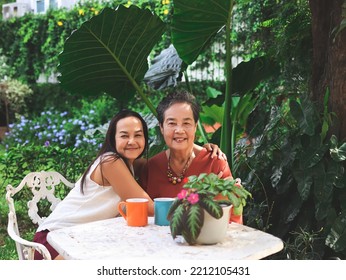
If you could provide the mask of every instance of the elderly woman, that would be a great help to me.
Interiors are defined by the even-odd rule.
[[[161,101],[157,108],[158,118],[160,129],[168,149],[160,153],[148,160],[146,166],[140,174],[140,184],[152,199],[159,197],[176,197],[184,185],[184,178],[202,173],[213,173],[217,174],[223,178],[231,177],[232,175],[227,161],[216,158],[210,158],[210,152],[205,148],[194,144],[200,109],[195,100],[194,96],[185,91],[171,93]],[[242,224],[242,218],[232,215],[231,220]]]

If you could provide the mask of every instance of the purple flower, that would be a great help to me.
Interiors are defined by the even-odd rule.
[[[45,141],[44,146],[47,147],[51,144],[50,143],[47,139],[47,141]]]

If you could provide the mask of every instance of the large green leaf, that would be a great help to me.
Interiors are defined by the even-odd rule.
[[[206,198],[202,200],[200,200],[200,204],[202,207],[204,209],[213,217],[217,219],[219,219],[222,217],[223,213],[222,207],[219,204],[219,203],[214,200],[210,198]]]
[[[324,164],[320,163],[314,167],[314,191],[315,213],[315,217],[317,221],[320,221],[327,217],[328,211],[332,204],[333,194],[333,183],[327,180]]]
[[[304,99],[302,99],[300,104],[294,100],[290,100],[290,112],[297,122],[299,127],[301,128],[302,132],[310,136],[313,136],[315,132],[314,111],[313,105],[308,100]]]
[[[176,201],[175,210],[173,211],[169,214],[170,222],[170,229],[173,239],[177,237],[176,236],[181,234],[182,232],[183,225],[183,221],[186,211],[183,204],[179,204]]]
[[[320,135],[313,135],[315,136],[309,138],[310,142],[308,147],[304,149],[300,156],[300,164],[302,168],[309,168],[314,166],[320,162],[322,160],[328,149],[328,145],[326,144],[322,144],[321,141]]]
[[[206,123],[214,126],[215,122],[222,123],[223,114],[224,110],[223,108],[216,105],[211,105],[213,106],[202,106],[202,111],[200,115],[200,118],[203,123]]]
[[[195,244],[196,240],[200,233],[204,220],[204,212],[202,208],[197,204],[194,204],[189,207],[184,217],[185,221],[183,224],[183,227],[182,234],[185,240],[190,244]]]
[[[245,94],[240,100],[236,109],[235,112],[231,112],[232,122],[236,122],[242,126],[243,127],[245,127],[249,116],[255,109],[257,105],[257,98],[252,96],[252,94]],[[235,97],[231,98],[234,99],[234,98]]]
[[[326,245],[328,246],[337,252],[341,251],[346,250],[346,213],[344,210],[335,221],[333,225],[329,234],[326,239]]]
[[[346,178],[345,169],[342,164],[339,163],[334,161],[331,161],[328,166],[327,175],[327,181],[331,182],[336,188],[346,188]],[[345,194],[346,196],[346,191]]]
[[[206,93],[209,99],[210,98],[215,98],[220,95],[222,95],[222,92],[212,87],[207,87],[206,92]]]
[[[266,56],[261,57],[253,58],[248,61],[244,61],[239,64],[234,68],[232,69],[232,73],[231,92],[240,96],[244,95],[258,86],[260,83],[262,81],[278,74],[279,72],[277,64]],[[225,93],[214,98],[210,98],[205,104],[209,105],[215,104],[220,106],[224,103],[225,99]]]
[[[153,14],[147,9],[141,9],[135,6],[125,7],[121,5],[115,10],[106,7],[101,13],[82,24],[80,28],[72,33],[65,43],[63,52],[59,56],[60,63],[57,70],[61,73],[59,80],[64,88],[72,92],[94,95],[100,93],[105,92],[118,99],[123,100],[130,99],[135,91],[139,89],[139,84],[142,80],[148,68],[147,62],[147,58],[153,47],[161,37],[165,28],[165,24],[161,21],[159,17]]]
[[[173,215],[173,214],[178,207],[179,206],[182,204],[181,201],[182,200],[177,199],[175,200],[174,201],[170,207],[167,215],[167,219],[170,220],[171,220],[171,219]]]
[[[302,200],[305,201],[307,200],[310,194],[311,187],[313,183],[313,179],[310,173],[308,172],[311,170],[307,169],[301,169],[303,170],[298,169],[300,170],[293,170],[293,175],[297,182],[297,188],[299,193]]]
[[[338,143],[337,139],[335,135],[332,135],[330,140],[331,144],[330,153],[331,156],[336,162],[340,162],[346,160],[346,142],[344,143],[339,147],[338,148]]]
[[[241,95],[241,96],[258,86],[261,81],[266,79],[279,73],[279,68],[278,64],[267,56],[253,58],[248,61],[244,61],[239,64],[233,69],[232,76],[232,81],[231,85],[232,89],[232,93]]]
[[[280,218],[284,223],[285,224],[292,222],[294,220],[301,210],[303,202],[303,201],[300,196],[301,195],[296,192],[294,194],[293,192],[291,197],[287,197],[287,201],[284,205],[280,206],[284,209],[282,209],[282,213]]]
[[[188,65],[194,62],[199,55],[211,41],[211,40],[216,34],[227,22],[228,18],[231,14],[231,1],[227,0],[174,0],[174,12],[172,22],[172,41],[181,59]]]

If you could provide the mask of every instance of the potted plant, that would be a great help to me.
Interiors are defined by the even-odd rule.
[[[239,179],[228,180],[219,178],[216,174],[212,173],[208,174],[204,173],[197,176],[189,176],[186,183],[169,210],[168,217],[170,225],[171,234],[174,240],[178,235],[182,235],[186,241],[191,245],[198,243],[207,244],[212,244],[221,241],[224,237],[226,233],[229,221],[230,207],[234,207],[236,213],[241,215],[243,207],[246,203],[246,199],[252,195],[242,187]],[[212,221],[211,229],[203,230],[206,221]],[[222,195],[225,200],[218,200],[214,198],[218,195]],[[201,235],[211,237],[210,241],[203,238],[201,239]],[[220,233],[220,237],[215,235]],[[220,219],[220,223],[216,222]]]

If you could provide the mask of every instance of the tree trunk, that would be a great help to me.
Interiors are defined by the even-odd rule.
[[[311,83],[313,101],[317,101],[318,106],[323,106],[323,99],[326,92],[329,88],[330,93],[329,106],[329,111],[335,113],[338,118],[333,120],[332,134],[336,135],[340,141],[346,141],[346,27],[335,36],[335,30],[340,26],[342,19],[342,8],[346,9],[346,0],[309,0],[312,17],[313,56],[312,78]],[[344,9],[344,20],[346,18]]]

